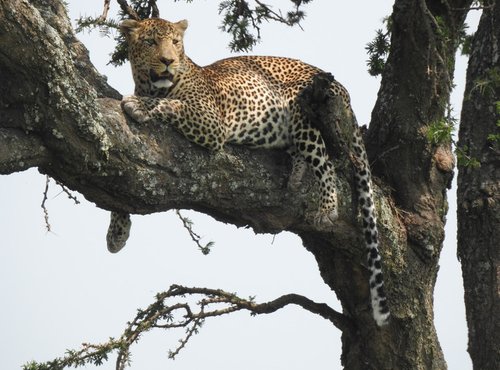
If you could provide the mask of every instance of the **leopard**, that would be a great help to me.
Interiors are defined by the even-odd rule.
[[[244,145],[248,147],[286,150],[290,154],[292,162],[288,185],[291,191],[297,190],[308,168],[317,180],[319,188],[319,206],[312,222],[319,228],[333,228],[338,217],[336,184],[334,166],[320,132],[306,116],[298,103],[298,96],[322,70],[296,59],[272,56],[238,56],[220,60],[207,66],[199,66],[186,55],[184,49],[184,35],[188,25],[187,20],[172,22],[159,18],[149,18],[142,20],[127,19],[121,22],[119,27],[126,40],[135,88],[133,95],[122,97],[121,106],[126,115],[139,125],[155,122],[171,125],[189,140],[216,154],[223,153],[225,144]],[[355,178],[367,255],[367,264],[369,271],[369,286],[373,316],[378,325],[382,326],[388,323],[390,315],[382,272],[382,260],[379,250],[379,237],[370,168],[360,128],[354,119],[351,155],[357,163],[355,167]],[[130,215],[120,212],[112,212],[107,237],[108,250],[113,253],[120,251],[128,239],[131,226]],[[349,94],[343,86],[333,78],[329,87],[331,96],[341,97],[342,105],[349,116],[354,117]]]

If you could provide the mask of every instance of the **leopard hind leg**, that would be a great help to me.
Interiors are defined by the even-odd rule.
[[[288,150],[288,154],[292,157],[292,168],[291,173],[289,177],[287,186],[289,190],[293,191],[297,191],[300,187],[303,178],[307,169],[307,163],[305,159],[302,155],[299,155],[295,147],[291,146]]]
[[[302,124],[294,134],[294,144],[295,150],[291,152],[295,154],[294,163],[294,167],[292,171],[292,186],[297,180],[293,176],[298,177],[303,166],[301,162],[306,162],[312,169],[319,182],[320,196],[319,208],[314,218],[314,223],[321,228],[327,228],[332,226],[338,217],[337,200],[337,195],[335,183],[335,174],[333,164],[327,155],[325,144],[318,130],[308,125]]]

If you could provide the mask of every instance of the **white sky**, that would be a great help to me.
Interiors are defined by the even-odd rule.
[[[339,308],[334,295],[321,279],[313,256],[303,249],[298,238],[288,233],[255,236],[252,231],[221,224],[204,215],[184,211],[195,223],[196,232],[217,243],[210,256],[203,256],[192,243],[173,212],[144,216],[134,216],[131,237],[125,249],[115,256],[107,252],[105,238],[109,214],[78,196],[82,204],[74,205],[52,181],[48,203],[52,232],[46,233],[41,205],[45,179],[35,169],[23,173],[0,177],[0,229],[3,241],[0,251],[0,290],[3,296],[0,308],[0,369],[14,369],[31,360],[45,361],[64,354],[66,348],[78,349],[82,342],[99,343],[111,336],[119,336],[127,321],[132,319],[137,309],[151,303],[155,293],[166,289],[173,283],[224,289],[244,296],[257,295],[257,302],[272,299],[284,293],[295,292]],[[226,370],[264,369],[269,370],[340,369],[341,333],[324,320],[297,308],[288,308],[272,315],[253,317],[244,312],[207,321],[200,334],[194,337],[175,361],[167,360],[167,351],[174,348],[182,333],[153,332],[145,335],[140,343],[132,348],[132,369],[168,369],[179,370],[199,368]],[[354,110],[360,123],[367,123],[376,98],[379,80],[367,74],[365,45],[372,39],[383,17],[391,13],[392,1],[335,1],[315,0],[308,8],[302,31],[272,24],[263,27],[263,41],[251,54],[293,56],[330,72],[350,90]],[[461,273],[456,257],[456,202],[453,191],[449,193],[451,206],[435,297],[436,326],[449,368],[464,370],[473,368],[465,348],[467,342]],[[203,65],[231,55],[226,45],[230,39],[218,29],[217,1],[197,0],[190,5],[161,1],[161,16],[172,21],[187,18],[190,23],[185,39],[186,52],[197,63]],[[133,92],[133,85],[129,67],[115,68],[106,65],[114,43],[96,33],[78,36],[90,50],[91,58],[99,70],[109,77],[109,83],[125,95]],[[101,13],[102,0],[68,1],[72,21],[81,14],[96,15]],[[453,97],[456,112],[460,111],[466,60],[459,57],[455,80],[457,87]],[[115,369],[113,360],[98,369]],[[286,0],[270,1],[274,4],[289,4]],[[118,6],[112,0],[112,14]]]

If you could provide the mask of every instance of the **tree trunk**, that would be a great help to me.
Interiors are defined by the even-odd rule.
[[[461,262],[464,281],[466,310],[469,333],[469,351],[475,369],[500,369],[500,166],[500,111],[498,106],[500,98],[500,4],[494,0],[492,8],[484,8],[477,33],[474,37],[467,74],[467,80],[459,134],[459,155],[463,158],[459,163],[458,190],[458,252]]]
[[[429,126],[444,119],[452,85],[456,49],[458,44],[458,31],[463,25],[471,1],[451,1],[397,0],[391,18],[392,34],[390,52],[384,71],[381,85],[367,137],[367,145],[374,175],[379,177],[391,191],[397,209],[396,218],[401,224],[399,239],[386,232],[383,253],[390,279],[388,285],[393,314],[397,319],[393,320],[390,340],[383,333],[376,333],[374,338],[368,331],[352,340],[344,335],[344,346],[351,351],[344,350],[346,369],[446,369],[445,363],[433,323],[433,292],[438,269],[438,263],[444,237],[444,226],[447,209],[446,189],[450,187],[454,163],[450,141],[431,145],[426,135]],[[368,350],[382,351],[381,360],[374,365],[370,360],[378,353],[370,353],[370,359],[360,360]],[[382,344],[380,349],[369,342],[373,340]]]
[[[443,118],[450,91],[456,45],[456,31],[464,21],[466,11],[447,8],[441,1],[397,0],[394,8],[392,46],[367,139],[376,177],[380,178],[375,189],[388,293],[393,322],[381,329],[374,324],[369,307],[368,270],[364,265],[365,251],[352,190],[352,176],[347,154],[339,147],[336,163],[340,204],[339,217],[335,230],[327,232],[316,229],[308,216],[316,209],[317,191],[290,192],[285,186],[291,167],[287,155],[279,151],[252,150],[242,147],[227,147],[228,156],[216,156],[184,139],[172,129],[155,124],[143,127],[126,120],[120,109],[118,93],[108,86],[91,65],[85,49],[75,38],[60,0],[0,0],[0,173],[8,174],[35,166],[104,209],[144,214],[176,208],[194,209],[239,226],[248,225],[258,232],[293,231],[301,236],[305,247],[315,255],[323,278],[341,300],[346,318],[353,325],[346,325],[342,332],[344,369],[442,369],[446,367],[433,324],[433,292],[446,212],[446,189],[451,181],[453,162],[449,143],[431,146],[425,138],[426,126]],[[457,9],[467,8],[471,1],[448,1]],[[303,189],[316,189],[311,175]]]

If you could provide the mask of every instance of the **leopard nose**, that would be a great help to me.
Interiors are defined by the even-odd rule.
[[[167,67],[171,64],[173,63],[173,59],[171,59],[164,57],[160,57],[160,61],[166,65]]]

